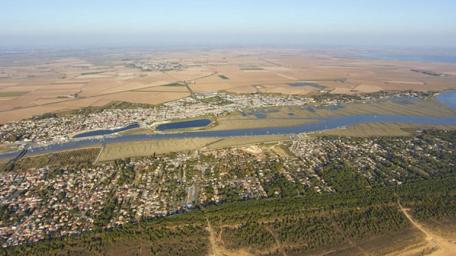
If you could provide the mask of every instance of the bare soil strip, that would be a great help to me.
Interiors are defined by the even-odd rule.
[[[267,231],[271,234],[275,241],[279,250],[283,256],[287,256],[286,252],[282,245],[280,240],[276,233],[269,227],[265,226],[267,227],[265,227]]]
[[[425,239],[431,247],[431,249],[420,253],[420,255],[445,256],[451,256],[456,254],[456,244],[451,242],[444,238],[434,233],[426,228],[415,220],[408,211],[410,210],[405,208],[399,203],[400,210],[413,226],[417,228],[421,232],[425,235]]]
[[[223,246],[221,242],[217,239],[217,235],[209,221],[208,219],[207,222],[207,229],[209,233],[209,244],[210,242],[209,251],[209,256],[252,256],[252,254],[251,254],[245,250],[241,249],[242,250],[229,250],[224,247]]]

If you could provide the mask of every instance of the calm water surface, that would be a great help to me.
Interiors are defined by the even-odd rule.
[[[456,110],[456,90],[452,90],[442,93],[441,93],[437,96],[437,100],[445,105],[446,105],[451,108]]]
[[[167,123],[159,125],[158,125],[156,129],[160,131],[189,128],[203,127],[208,126],[211,122],[211,120],[207,119],[199,119],[195,120],[186,121]]]

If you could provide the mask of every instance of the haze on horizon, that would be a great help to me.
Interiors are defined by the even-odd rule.
[[[347,0],[305,1],[291,0],[277,1],[271,0],[253,1],[231,0],[165,0],[150,1],[142,0],[129,1],[113,0],[72,0],[64,1],[42,0],[4,0],[0,9],[0,48],[98,47],[175,46],[242,46],[384,46],[444,48],[456,45],[456,2],[449,0],[426,1],[388,0],[383,1],[363,0]]]

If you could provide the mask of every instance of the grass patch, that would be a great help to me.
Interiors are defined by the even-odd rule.
[[[218,96],[207,97],[200,99],[200,101],[207,104],[220,105],[220,106],[224,105],[228,105],[234,103],[221,97],[217,95]]]
[[[87,72],[81,73],[81,76],[94,75],[105,73],[107,71],[94,71],[92,72]]]
[[[24,95],[28,93],[28,91],[7,91],[5,92],[0,92],[0,97],[16,97]]]
[[[172,87],[183,87],[187,86],[185,84],[176,82],[177,83],[171,83],[163,85],[161,86]]]
[[[85,165],[94,162],[99,152],[100,148],[89,148],[85,149],[80,149],[76,150],[64,151],[56,153],[40,155],[27,157],[23,158],[16,162],[15,169],[20,169],[39,168],[47,166],[52,166],[56,167],[68,165]]]

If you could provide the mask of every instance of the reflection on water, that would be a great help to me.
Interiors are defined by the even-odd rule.
[[[199,119],[195,120],[183,121],[178,122],[168,123],[158,125],[156,129],[160,131],[179,129],[191,128],[202,127],[208,126],[211,122],[211,120],[207,119]]]

